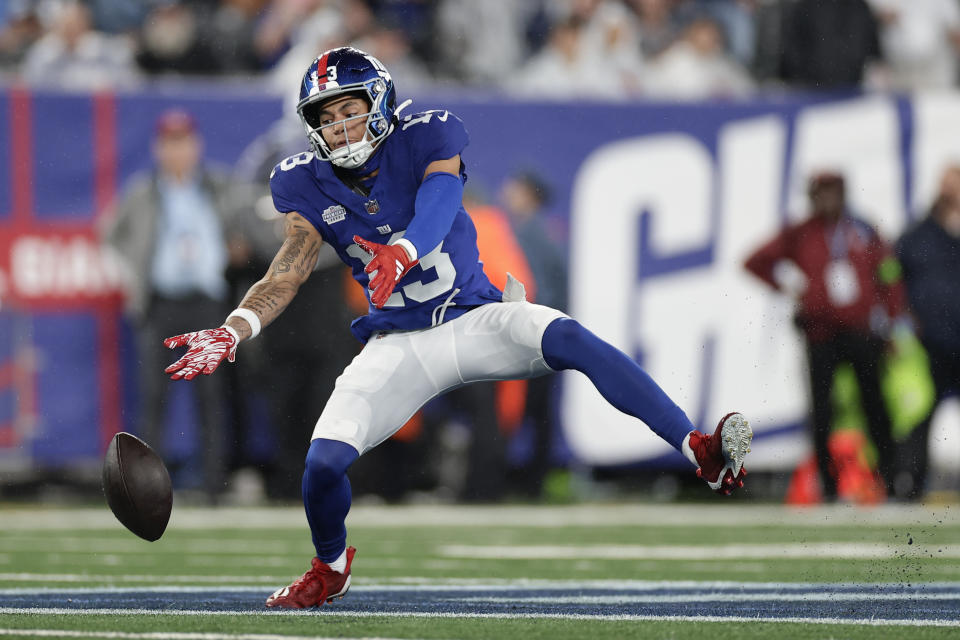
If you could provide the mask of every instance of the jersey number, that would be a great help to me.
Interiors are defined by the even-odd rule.
[[[452,289],[456,276],[455,268],[448,254],[442,251],[443,242],[419,260],[419,265],[424,272],[433,269],[437,275],[436,279],[425,284],[421,281],[413,282],[402,287],[401,292],[394,292],[388,299],[384,307],[405,307],[404,297],[416,302],[426,302]],[[347,254],[362,261],[364,265],[368,264],[372,258],[368,253],[355,244],[351,244],[346,250]],[[403,236],[403,232],[399,232],[392,235],[387,243],[392,243]]]
[[[418,116],[408,115],[403,120],[404,124],[401,130],[405,130],[409,127],[421,123],[429,123],[432,118],[436,115],[437,119],[442,122],[446,122],[449,116],[449,112],[445,110],[441,112],[440,110],[430,110],[424,112]]]
[[[314,157],[313,151],[306,151],[286,158],[279,163],[272,171],[270,177],[273,178],[278,168],[284,171],[288,171],[297,166],[308,164]]]

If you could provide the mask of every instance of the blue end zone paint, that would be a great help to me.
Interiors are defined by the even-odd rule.
[[[600,588],[568,587],[546,588],[476,587],[442,588],[414,587],[355,587],[344,599],[315,610],[321,614],[328,613],[370,615],[485,615],[520,616],[528,615],[593,616],[732,617],[772,619],[807,619],[812,623],[822,619],[860,621],[865,620],[956,621],[960,607],[960,584],[800,585],[777,585],[772,588],[761,585],[704,584],[700,586]],[[165,591],[160,588],[146,590],[124,589],[61,591],[11,589],[0,591],[0,609],[44,609],[55,603],[58,608],[81,610],[203,611],[221,613],[270,612],[263,603],[270,589],[215,589],[195,588]]]

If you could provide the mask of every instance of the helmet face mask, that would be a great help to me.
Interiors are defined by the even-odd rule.
[[[345,47],[325,52],[312,63],[303,77],[297,110],[315,154],[320,159],[348,169],[362,166],[384,138],[392,132],[396,99],[393,82],[389,73],[379,60],[354,48]],[[368,105],[368,112],[334,122],[322,123],[320,116],[324,104],[333,99],[358,94]],[[346,129],[350,122],[362,118],[366,119],[363,136],[357,140],[347,139],[347,144],[332,150],[323,136],[322,129],[332,126]]]

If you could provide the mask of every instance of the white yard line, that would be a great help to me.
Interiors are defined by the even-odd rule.
[[[112,639],[151,640],[334,640],[315,636],[303,636],[256,634],[197,633],[185,632],[124,632],[102,631],[83,631],[40,629],[6,629],[0,628],[0,636],[47,637],[103,638]],[[392,640],[386,638],[376,637],[367,637],[354,640]]]
[[[859,507],[851,505],[799,508],[776,505],[738,504],[659,505],[638,503],[561,506],[508,505],[504,506],[416,505],[412,506],[355,506],[348,517],[348,525],[355,527],[503,526],[538,528],[551,528],[575,526],[665,526],[707,522],[712,527],[776,526],[927,525],[960,525],[960,509],[945,505],[884,505],[873,507]],[[269,508],[202,508],[174,506],[169,530],[219,528],[242,529],[301,529],[306,531],[307,526],[303,510],[297,507]],[[105,506],[101,509],[2,508],[0,514],[4,531],[25,530],[61,530],[67,525],[71,530],[122,529]]]
[[[913,582],[905,591],[903,583],[809,582],[765,582],[678,580],[560,580],[517,578],[421,578],[403,577],[381,582],[359,579],[350,586],[351,592],[376,591],[418,592],[441,591],[508,591],[592,589],[639,591],[654,591],[668,589],[696,590],[767,591],[771,592],[819,590],[830,593],[866,587],[916,593],[927,587],[944,590],[952,589],[960,595],[960,582]],[[103,593],[262,593],[264,586],[246,584],[250,579],[240,580],[235,576],[201,576],[217,586],[207,586],[175,584],[124,587],[113,584],[102,587],[73,587],[61,584],[55,587],[16,587],[0,588],[0,595],[20,595],[58,593],[94,594]],[[148,578],[155,582],[179,577],[181,582],[188,582],[198,576],[92,576],[115,582],[136,582],[132,578]],[[69,575],[61,582],[81,582],[90,575]],[[63,574],[50,574],[49,579],[63,578]],[[272,580],[282,582],[290,577]]]
[[[720,560],[743,559],[849,559],[853,560],[930,557],[960,559],[960,545],[938,545],[930,546],[878,543],[821,542],[817,543],[773,543],[698,545],[457,545],[445,545],[438,548],[439,555],[454,558],[485,559],[560,559],[655,560]]]
[[[451,559],[598,559],[695,560],[817,558],[864,559],[932,556],[941,559],[960,559],[960,544],[909,544],[905,543],[824,541],[820,542],[764,543],[712,545],[706,544],[684,545],[572,545],[440,545],[435,551],[440,557]],[[219,556],[249,556],[257,559],[256,566],[279,567],[288,566],[291,558],[305,558],[312,552],[307,543],[287,546],[241,541],[194,540],[175,545],[155,545],[149,551],[160,556],[193,554],[209,557],[207,564],[215,566],[224,561]],[[107,555],[120,557],[126,555],[140,555],[144,553],[143,542],[134,541],[92,541],[74,537],[57,538],[56,554],[101,554],[101,564]],[[50,552],[50,542],[23,538],[9,539],[0,538],[0,550],[22,552]],[[270,549],[269,554],[264,555],[264,549]]]
[[[622,580],[600,579],[590,580],[427,578],[406,577],[384,582],[358,581],[352,584],[350,593],[386,591],[402,592],[461,591],[493,591],[500,592],[542,590],[590,590],[594,589],[638,591],[652,591],[674,589],[701,592],[723,590],[739,593],[744,591],[775,592],[807,592],[818,590],[823,593],[839,593],[865,587],[905,593],[904,598],[927,588],[950,590],[960,598],[960,582],[913,583],[912,587],[905,588],[903,583],[821,583],[783,582]],[[219,582],[219,586],[175,585],[76,587],[61,585],[54,587],[20,587],[0,588],[0,595],[17,595],[69,593],[75,594],[176,593],[205,593],[209,594],[242,592],[261,593],[265,587],[238,583],[234,576],[205,576]],[[185,579],[194,577],[181,576]]]
[[[260,540],[218,540],[213,537],[183,541],[175,544],[155,544],[150,546],[149,553],[159,555],[181,555],[185,553],[212,555],[248,555],[281,557],[309,555],[312,551],[309,535],[305,534],[302,541],[279,542],[266,539]],[[0,552],[24,552],[31,551],[65,553],[86,553],[145,554],[145,543],[130,536],[130,539],[93,539],[66,535],[52,541],[22,534],[18,536],[0,536]]]
[[[457,602],[468,603],[528,604],[555,605],[563,604],[574,605],[603,605],[648,604],[720,602],[724,603],[737,602],[825,602],[908,601],[960,601],[960,593],[857,593],[830,591],[786,594],[742,593],[706,593],[663,595],[629,595],[623,594],[525,597],[521,596],[500,597],[474,596],[456,599]]]
[[[160,574],[146,575],[124,575],[70,574],[46,573],[0,573],[0,581],[23,582],[97,583],[154,583],[161,582],[213,584],[218,585],[240,583],[269,584],[290,582],[291,575],[277,576],[263,576],[189,575],[164,575]]]
[[[62,608],[0,608],[0,615],[112,615],[135,616],[147,615],[154,616],[264,616],[279,615],[284,616],[307,615],[368,618],[434,618],[457,619],[552,619],[580,620],[716,622],[780,622],[814,624],[872,626],[943,627],[960,628],[960,620],[921,620],[901,619],[881,620],[869,618],[851,619],[812,617],[808,618],[800,617],[691,616],[633,615],[628,614],[602,615],[530,613],[505,614],[495,613],[438,613],[416,612],[343,612],[333,609],[268,611],[258,612],[247,611],[233,612],[226,611],[123,609],[86,609],[82,610]]]

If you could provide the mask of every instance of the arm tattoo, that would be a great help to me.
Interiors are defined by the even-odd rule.
[[[312,230],[310,224],[300,216],[295,214],[289,214],[286,223],[286,232],[287,238],[273,264],[273,272],[277,274],[289,272],[292,266],[296,273],[304,278],[310,274],[315,266],[321,243],[319,239],[309,240],[312,234],[316,238],[316,233],[311,234]]]
[[[261,323],[265,325],[275,319],[292,300],[296,294],[298,288],[296,284],[289,282],[264,279],[252,286],[239,306],[254,310],[260,317]]]
[[[291,266],[295,263],[302,252],[308,236],[307,230],[296,229],[289,235],[282,248],[280,253],[276,258],[274,262],[274,273],[285,273],[290,271]]]
[[[286,222],[286,239],[266,275],[249,289],[239,306],[253,311],[259,316],[262,327],[268,325],[285,309],[295,296],[301,283],[306,280],[316,264],[322,242],[317,234],[306,220],[294,213],[289,213]],[[250,336],[249,325],[244,321],[235,323],[232,317],[228,323],[239,331],[242,339]]]

